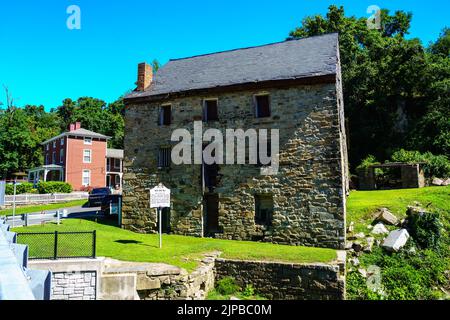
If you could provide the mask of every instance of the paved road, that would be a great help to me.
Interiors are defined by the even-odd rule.
[[[82,218],[94,216],[102,213],[100,207],[86,208],[79,206],[75,207],[58,209],[46,210],[43,215],[42,212],[36,212],[28,214],[28,225],[38,225],[44,222],[52,221],[56,220],[56,210],[67,210],[68,214],[68,218]],[[24,220],[22,220],[22,215],[16,215],[14,221],[14,226],[24,226]],[[12,224],[13,217],[8,215],[7,220],[11,226]]]

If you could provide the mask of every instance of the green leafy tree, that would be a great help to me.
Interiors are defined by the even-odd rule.
[[[447,152],[448,131],[448,117],[444,115],[448,108],[448,83],[449,79],[447,71],[448,58],[440,54],[445,51],[449,31],[445,31],[432,50],[439,53],[439,57],[425,48],[418,39],[406,39],[413,14],[400,11],[390,14],[388,10],[381,10],[381,29],[368,29],[366,22],[368,17],[359,18],[345,16],[344,8],[331,5],[325,17],[319,15],[303,18],[302,25],[291,32],[288,39],[293,39],[335,32],[339,32],[340,49],[345,107],[350,141],[349,158],[353,169],[359,162],[369,154],[373,154],[377,159],[388,159],[393,151],[408,145],[410,149],[428,151],[432,147],[436,153]],[[437,120],[439,125],[430,132],[426,132]]]

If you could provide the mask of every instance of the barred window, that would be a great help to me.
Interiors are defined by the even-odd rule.
[[[169,147],[161,147],[160,149],[159,147],[158,158],[158,167],[161,168],[168,168],[170,167],[171,157],[171,148]]]

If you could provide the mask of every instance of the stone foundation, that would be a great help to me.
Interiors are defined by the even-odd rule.
[[[104,258],[79,263],[63,261],[33,261],[32,264],[35,269],[47,268],[53,270],[53,277],[52,300],[204,300],[209,292],[214,288],[216,280],[226,277],[233,277],[243,289],[248,284],[252,285],[257,293],[269,299],[296,300],[312,299],[327,300],[333,300],[344,299],[345,294],[344,257],[330,264],[297,264],[273,262],[248,261],[232,260],[217,258],[219,253],[210,253],[200,262],[200,266],[190,273],[181,268],[161,263],[145,263],[127,262]]]
[[[296,264],[272,262],[248,261],[216,259],[215,265],[216,275],[216,280],[226,277],[233,277],[242,289],[247,285],[252,285],[257,293],[271,300],[343,300],[345,297],[345,278],[340,272],[340,268],[338,265],[318,264]]]

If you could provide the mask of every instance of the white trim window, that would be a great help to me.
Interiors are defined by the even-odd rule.
[[[49,165],[50,164],[49,161],[49,154],[46,154],[45,159],[45,165]]]
[[[64,138],[61,138],[60,143],[61,146],[64,146]]]
[[[61,164],[64,163],[65,158],[64,157],[64,149],[61,149],[60,152],[60,161],[59,161]]]
[[[52,164],[56,164],[56,152],[53,152],[52,155]]]
[[[46,146],[46,150],[49,151],[50,145],[50,143],[47,143]]]
[[[84,149],[83,152],[83,163],[92,163],[92,150],[88,149]]]
[[[87,145],[92,145],[92,138],[90,137],[84,137],[84,144]]]
[[[117,158],[113,159],[114,161],[114,168],[116,169],[120,169],[121,167],[121,160]]]
[[[56,140],[54,140],[53,143],[53,148],[56,148]]]
[[[82,180],[82,184],[85,188],[86,187],[90,186],[91,182],[91,171],[89,170],[83,170]]]

